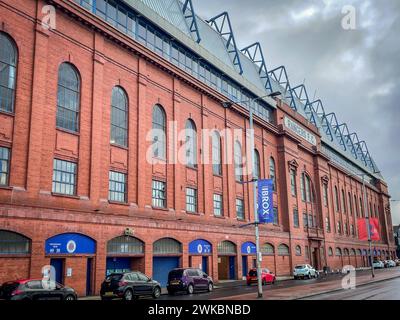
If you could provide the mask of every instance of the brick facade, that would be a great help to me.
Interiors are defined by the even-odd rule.
[[[81,296],[86,294],[87,258],[93,258],[92,291],[97,294],[106,271],[107,241],[124,234],[126,228],[134,229],[134,236],[144,242],[144,255],[132,261],[132,267],[152,276],[153,272],[153,243],[162,238],[174,238],[182,244],[181,267],[200,266],[201,256],[188,256],[188,245],[193,240],[204,239],[212,243],[212,252],[208,257],[208,271],[217,282],[220,277],[218,270],[218,244],[226,239],[236,244],[235,277],[242,278],[242,264],[241,243],[254,240],[253,228],[237,228],[253,220],[252,185],[235,183],[234,164],[223,164],[222,176],[213,176],[212,165],[200,165],[195,170],[180,164],[161,163],[153,165],[146,162],[146,153],[151,143],[145,138],[152,125],[152,108],[157,103],[165,109],[168,133],[173,120],[181,131],[187,119],[192,119],[198,129],[247,129],[249,124],[243,109],[226,110],[222,106],[223,96],[84,10],[71,1],[63,0],[48,1],[56,6],[57,26],[55,30],[43,30],[41,8],[49,2],[41,0],[14,1],[0,0],[0,31],[13,39],[18,50],[18,60],[14,114],[0,112],[0,145],[11,149],[9,186],[0,187],[0,229],[19,233],[31,240],[31,254],[24,256],[0,255],[0,282],[16,278],[40,277],[42,267],[49,264],[52,256],[45,254],[45,240],[55,235],[66,233],[81,233],[96,241],[96,255],[69,255],[65,257],[64,266],[73,270],[70,277],[64,276],[64,284],[73,286]],[[269,158],[275,159],[277,183],[274,199],[279,215],[279,225],[260,226],[261,244],[271,243],[275,254],[263,256],[263,264],[280,276],[290,275],[295,264],[309,262],[321,268],[326,265],[337,269],[348,263],[358,267],[366,265],[365,255],[336,256],[335,248],[368,250],[368,244],[351,235],[337,234],[336,223],[346,221],[356,229],[356,213],[342,208],[336,213],[333,188],[343,189],[346,195],[361,197],[361,180],[347,176],[347,172],[322,153],[320,137],[316,128],[278,99],[273,125],[256,117],[255,146],[261,157],[261,177],[269,177]],[[80,121],[79,134],[56,128],[57,91],[58,68],[62,62],[70,62],[78,70],[80,78]],[[389,197],[386,182],[378,180],[374,185],[367,184],[368,202],[377,205],[382,240],[373,244],[374,248],[387,251],[387,255],[393,256],[395,250],[389,208]],[[110,113],[111,93],[114,86],[123,87],[129,99],[128,146],[123,148],[110,144]],[[77,195],[70,197],[52,194],[53,158],[77,162]],[[127,204],[117,204],[108,202],[108,173],[110,169],[126,173],[128,180]],[[152,208],[152,178],[164,180],[167,186],[167,210]],[[283,117],[289,117],[318,137],[316,147],[287,130],[283,123]],[[185,190],[186,186],[195,186],[198,194],[198,213],[190,214],[185,211]],[[300,178],[302,171],[311,178],[315,203],[301,201]],[[224,217],[213,216],[213,193],[223,194]],[[308,228],[303,226],[303,212],[314,212],[318,227]],[[245,199],[245,217],[243,221],[236,218],[236,197]],[[296,170],[297,195],[292,197],[290,189],[290,169]],[[328,207],[323,204],[323,184],[328,184]],[[289,247],[290,255],[280,255],[278,248],[282,243]],[[298,209],[300,227],[294,227],[293,210]],[[198,134],[198,157],[205,150]],[[331,231],[327,232],[325,217],[329,217]],[[248,256],[248,268],[252,267],[254,256]],[[296,246],[301,246],[301,254],[296,255]]]

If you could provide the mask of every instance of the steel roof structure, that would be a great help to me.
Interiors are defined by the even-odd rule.
[[[201,19],[196,13],[192,0],[143,0],[119,0],[124,2],[181,43],[207,61],[230,78],[257,96],[261,97],[277,91],[281,92],[281,98],[293,109],[317,127],[322,137],[322,151],[330,157],[332,161],[346,167],[350,172],[358,174],[364,172],[369,174],[371,178],[383,179],[377,166],[370,154],[365,141],[360,141],[357,134],[350,131],[346,123],[341,123],[337,118],[335,113],[327,113],[321,100],[310,101],[305,85],[291,86],[286,68],[282,66],[268,70],[262,47],[259,42],[252,44],[240,50],[237,46],[231,21],[227,12],[223,12],[208,20]],[[273,100],[265,97],[264,101],[273,106]]]

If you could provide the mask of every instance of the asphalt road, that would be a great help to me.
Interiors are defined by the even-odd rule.
[[[400,300],[400,278],[396,278],[394,279],[388,280],[370,284],[360,286],[355,289],[342,291],[323,294],[303,299],[304,300]]]

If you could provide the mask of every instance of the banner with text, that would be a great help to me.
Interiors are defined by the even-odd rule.
[[[359,218],[358,221],[359,240],[367,241],[368,239],[368,228],[367,230],[368,224],[368,219],[363,218]],[[370,222],[369,227],[370,228],[371,240],[380,240],[379,229],[379,222],[377,218],[369,218]]]
[[[273,179],[265,179],[263,180],[258,180],[258,209],[257,211],[260,224],[261,223],[274,223],[273,202]]]

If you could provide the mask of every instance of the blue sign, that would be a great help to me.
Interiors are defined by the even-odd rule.
[[[242,244],[241,249],[241,253],[245,255],[255,255],[256,253],[256,245],[252,242],[246,242]]]
[[[46,254],[96,254],[96,244],[94,240],[87,236],[81,234],[73,233],[66,233],[57,235],[46,240],[45,246],[45,250]]]
[[[189,253],[192,254],[211,254],[212,252],[212,245],[208,241],[200,239],[192,241],[189,245]]]
[[[265,180],[258,180],[258,205],[257,212],[260,223],[274,223],[273,200],[273,179],[267,179]]]

